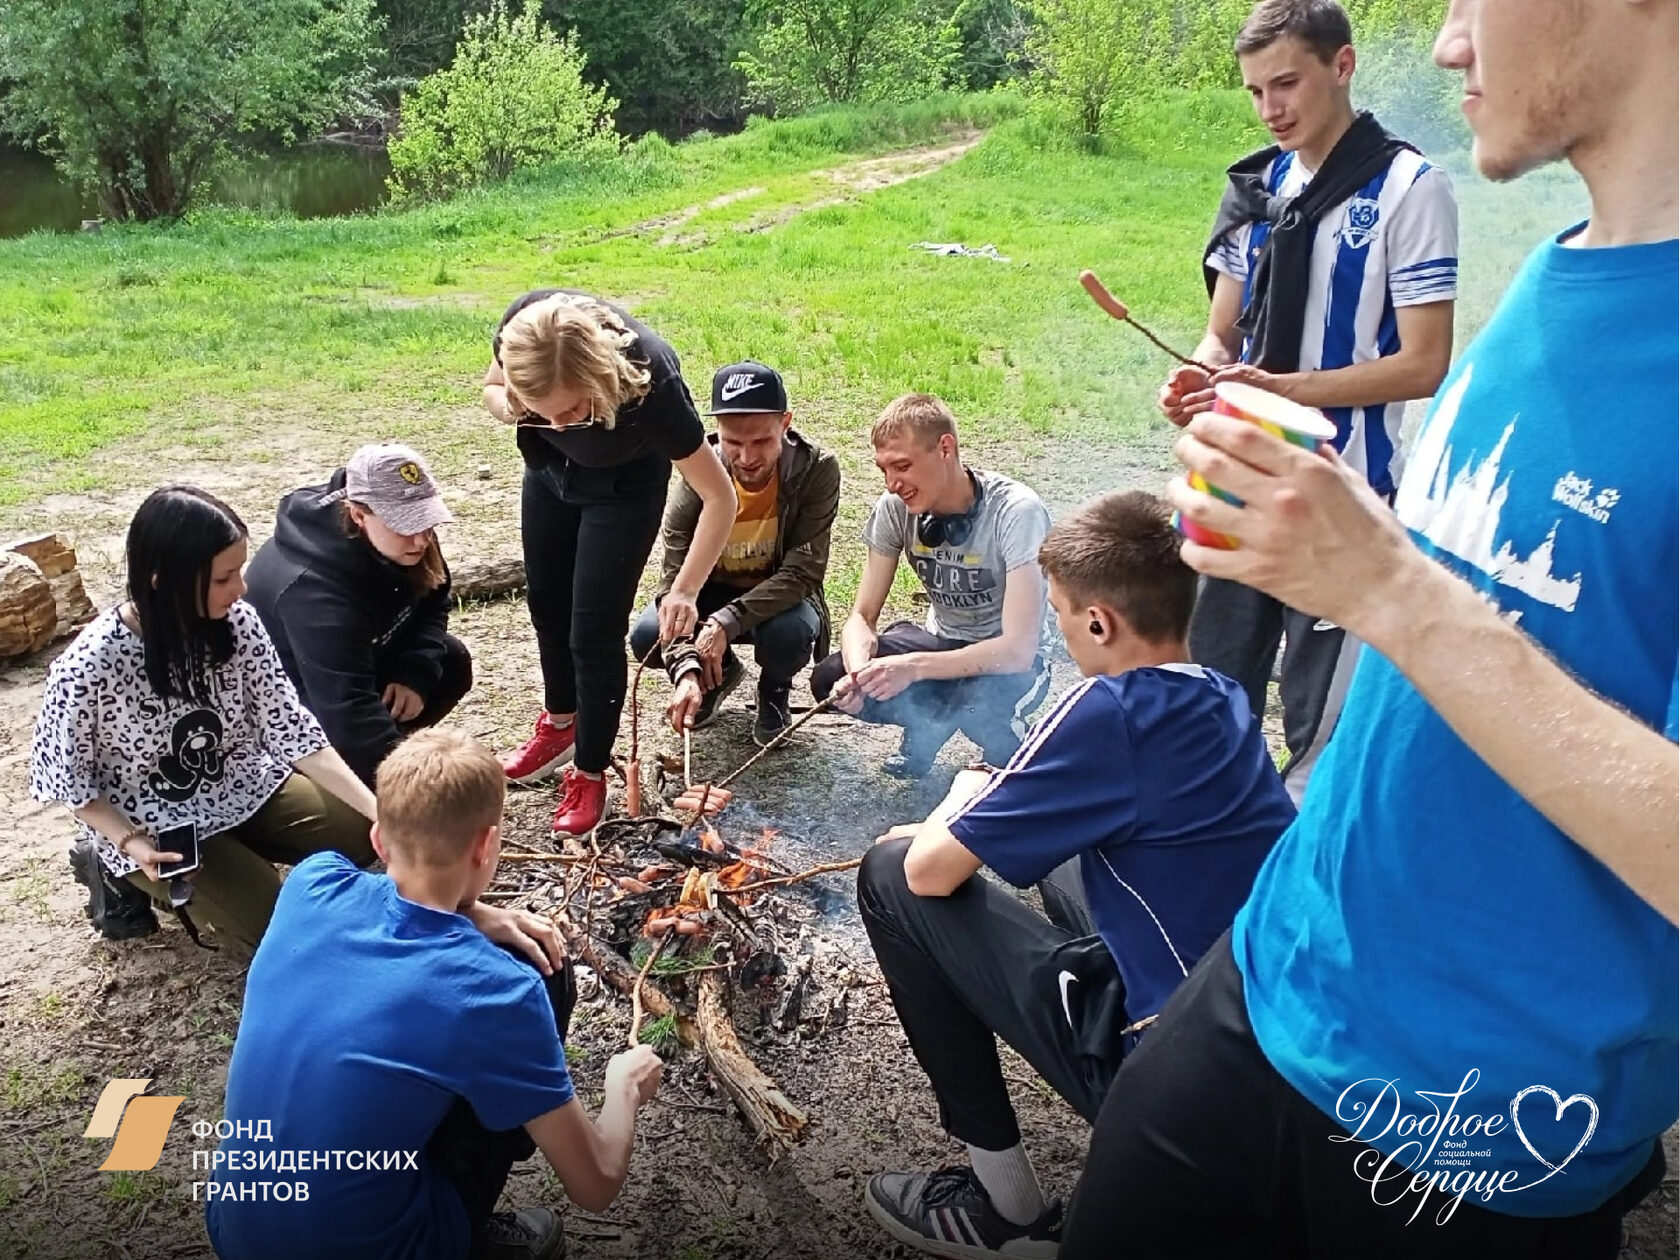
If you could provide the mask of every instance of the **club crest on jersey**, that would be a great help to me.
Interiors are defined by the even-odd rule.
[[[1361,249],[1367,246],[1375,233],[1379,216],[1379,206],[1375,199],[1358,197],[1351,200],[1348,204],[1340,236],[1342,243],[1353,249]]]

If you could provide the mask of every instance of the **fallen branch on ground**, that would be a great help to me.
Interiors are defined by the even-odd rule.
[[[752,1060],[738,1040],[728,1016],[723,983],[715,971],[700,976],[696,1016],[692,1020],[681,1013],[667,992],[650,977],[644,976],[607,945],[586,933],[579,933],[562,917],[555,918],[570,953],[595,970],[602,980],[621,993],[632,996],[639,990],[643,1009],[656,1018],[674,1015],[680,1043],[701,1052],[718,1083],[735,1103],[772,1163],[788,1150],[809,1125],[809,1119]]]

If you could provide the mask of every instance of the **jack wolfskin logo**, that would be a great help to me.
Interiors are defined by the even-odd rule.
[[[112,1081],[103,1089],[83,1137],[101,1139],[115,1138],[108,1157],[100,1167],[100,1171],[145,1171],[154,1168],[159,1159],[175,1113],[185,1096],[161,1097],[146,1096],[144,1092],[152,1078],[123,1078]]]

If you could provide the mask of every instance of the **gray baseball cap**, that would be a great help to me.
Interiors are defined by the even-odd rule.
[[[345,497],[367,507],[389,528],[400,534],[415,535],[454,519],[422,456],[411,448],[400,444],[376,444],[360,447],[346,464]]]

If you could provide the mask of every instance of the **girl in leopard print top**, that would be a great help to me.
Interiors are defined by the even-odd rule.
[[[128,599],[90,624],[51,667],[33,740],[31,790],[35,799],[66,804],[108,874],[161,899],[158,865],[179,859],[159,846],[158,835],[191,824],[200,839],[202,868],[192,876],[194,920],[211,923],[239,944],[254,948],[279,889],[274,861],[295,862],[307,853],[333,847],[365,865],[373,859],[367,823],[374,815],[374,798],[329,745],[316,719],[301,703],[258,616],[242,599],[247,529],[234,511],[203,490],[173,485],[150,494],[137,512],[127,536]]]

